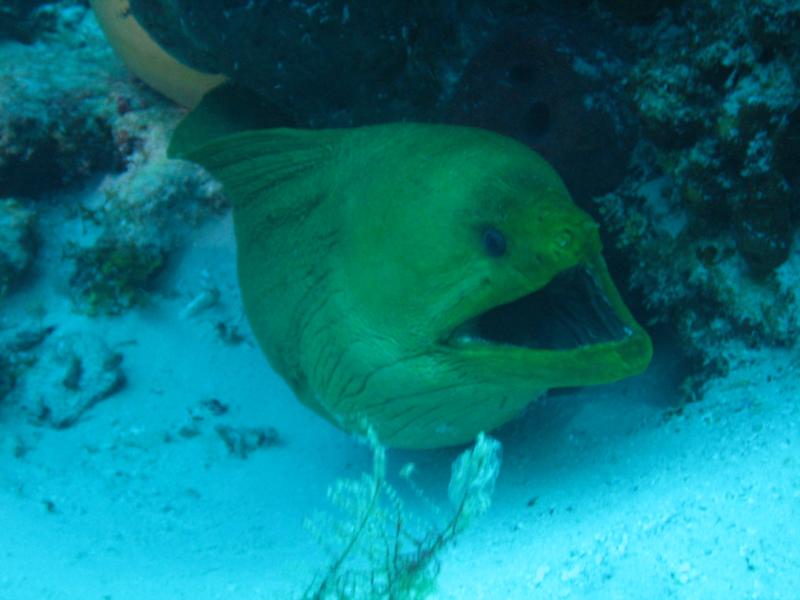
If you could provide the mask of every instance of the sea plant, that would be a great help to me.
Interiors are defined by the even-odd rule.
[[[303,600],[422,600],[434,594],[440,566],[440,554],[473,520],[488,510],[501,462],[501,443],[481,433],[472,447],[461,453],[453,463],[448,492],[451,510],[446,518],[442,520],[443,510],[434,507],[438,522],[421,523],[418,517],[407,512],[400,496],[386,479],[386,451],[371,430],[366,438],[373,452],[372,473],[363,473],[359,479],[338,479],[328,491],[328,498],[343,516],[338,520],[329,515],[322,515],[306,523],[309,529],[331,553],[331,559],[325,571],[317,576],[303,594]],[[400,472],[414,494],[433,507],[411,478],[414,468],[409,462]]]

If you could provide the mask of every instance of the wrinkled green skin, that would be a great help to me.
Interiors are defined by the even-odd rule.
[[[483,130],[436,125],[392,124],[348,130],[307,131],[275,130],[301,150],[287,152],[280,177],[251,161],[263,143],[247,134],[221,139],[188,156],[220,177],[233,198],[240,282],[246,313],[264,353],[302,401],[342,429],[361,432],[371,425],[384,445],[412,448],[429,448],[465,443],[513,418],[548,388],[605,383],[642,372],[651,358],[651,345],[648,336],[634,321],[611,282],[604,263],[596,223],[573,204],[560,178],[540,156],[515,141]],[[541,288],[556,274],[579,263],[589,267],[621,319],[634,332],[623,341],[581,347],[574,350],[537,350],[479,341],[458,344],[447,339],[457,326],[485,311]],[[507,252],[498,258],[484,250],[482,233],[488,225],[501,230],[507,241]]]

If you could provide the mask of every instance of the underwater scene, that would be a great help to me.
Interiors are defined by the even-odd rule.
[[[0,0],[0,600],[246,600],[795,599],[800,597],[800,0],[431,0],[427,2],[318,0]]]

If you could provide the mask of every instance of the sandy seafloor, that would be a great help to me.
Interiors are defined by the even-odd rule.
[[[224,218],[203,227],[167,276],[172,293],[124,316],[105,320],[77,316],[44,276],[39,285],[11,298],[5,314],[25,314],[32,302],[48,304],[48,321],[57,322],[61,331],[101,331],[111,347],[123,348],[127,387],[92,409],[76,426],[60,431],[6,418],[0,424],[0,598],[6,600],[294,598],[326,559],[303,525],[304,518],[326,507],[325,489],[336,477],[351,477],[370,469],[370,452],[298,404],[252,344],[225,345],[213,331],[213,313],[183,319],[184,295],[202,277],[212,277],[222,291],[222,303],[209,311],[239,311],[230,225]],[[800,587],[800,404],[798,400],[800,357],[795,351],[743,353],[728,377],[709,382],[704,399],[673,415],[679,378],[670,349],[659,344],[656,360],[645,375],[618,384],[555,394],[495,435],[504,444],[504,460],[491,510],[442,555],[439,598],[796,598]],[[454,449],[431,452],[389,452],[390,469],[414,460],[424,489],[442,505]],[[218,424],[276,427],[284,442],[241,458],[231,455],[213,428]],[[231,407],[221,416],[201,413],[199,403],[214,397]],[[192,413],[201,417],[194,437],[175,435]],[[20,440],[29,449],[15,458]]]
[[[35,281],[2,301],[4,328],[39,317],[63,333],[98,334],[124,357],[125,387],[87,412],[76,425],[61,431],[33,423],[10,410],[0,411],[0,600],[176,600],[293,598],[325,567],[326,556],[303,525],[305,518],[328,507],[325,489],[339,477],[356,477],[371,466],[369,450],[302,407],[271,369],[251,340],[240,307],[235,276],[235,249],[228,215],[200,226],[172,262],[150,302],[119,317],[88,317],[77,314],[58,282],[63,280],[59,246],[50,239],[37,256]],[[701,401],[681,407],[679,351],[657,333],[655,361],[644,375],[614,385],[556,393],[533,406],[523,417],[495,433],[505,452],[491,510],[443,553],[437,598],[473,599],[572,598],[799,598],[800,590],[800,351],[796,350],[738,350],[728,375],[708,381]],[[389,451],[390,471],[414,461],[419,484],[432,499],[444,506],[450,467],[458,449],[422,452]],[[244,459],[231,454],[215,430],[217,425],[276,428],[282,443],[254,451]],[[221,291],[219,304],[187,317],[185,306],[209,280]],[[213,327],[220,320],[236,323],[245,334],[244,344],[223,344]],[[55,201],[43,226],[58,240],[63,222]],[[226,414],[215,415],[202,404],[213,398],[230,407]],[[95,195],[97,180],[69,193]],[[409,512],[421,508],[410,497]],[[31,316],[44,305],[44,317]]]

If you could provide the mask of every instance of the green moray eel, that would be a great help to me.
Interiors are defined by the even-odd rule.
[[[642,372],[651,359],[651,341],[621,300],[603,261],[597,224],[573,203],[559,176],[539,155],[517,141],[483,130],[454,126],[402,123],[336,130],[257,129],[219,136],[226,126],[214,120],[213,103],[203,104],[177,128],[169,154],[201,164],[222,182],[233,203],[239,279],[247,316],[261,348],[301,401],[344,430],[360,432],[371,426],[385,445],[426,449],[463,443],[512,419],[548,388],[609,383]]]

